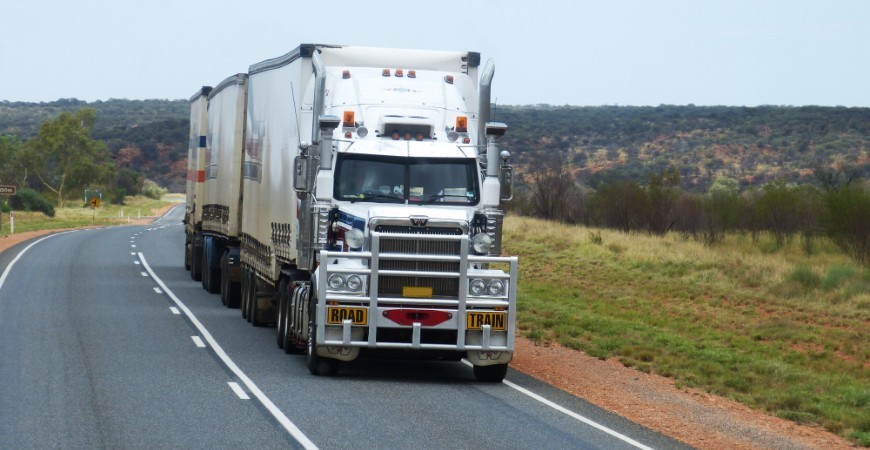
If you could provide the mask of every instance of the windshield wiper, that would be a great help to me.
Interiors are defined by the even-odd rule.
[[[385,194],[378,192],[371,191],[367,191],[360,194],[360,197],[344,198],[352,203],[360,201],[365,201],[373,199],[385,199],[402,201],[404,199],[398,195],[392,194]]]
[[[429,204],[433,203],[437,200],[447,197],[456,197],[465,199],[465,202],[468,203],[468,198],[466,195],[454,194],[437,194],[430,196],[427,200],[422,203],[425,204]]]

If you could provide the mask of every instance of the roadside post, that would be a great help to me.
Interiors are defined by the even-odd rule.
[[[0,185],[0,196],[6,197],[11,196],[16,194],[16,187],[13,185]],[[14,234],[14,215],[12,211],[10,211],[10,234]],[[2,231],[2,216],[0,216],[0,231]]]

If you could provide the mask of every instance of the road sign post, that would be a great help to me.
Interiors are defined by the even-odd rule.
[[[16,187],[13,185],[0,185],[0,196],[11,196],[16,194]],[[14,221],[13,216],[10,210],[10,234],[14,234]],[[0,218],[0,230],[2,230],[2,218]]]

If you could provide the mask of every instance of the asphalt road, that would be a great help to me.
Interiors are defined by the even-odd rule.
[[[218,296],[206,293],[182,266],[184,237],[180,219],[182,208],[177,208],[162,220],[150,226],[128,226],[70,232],[29,241],[0,254],[0,448],[301,448],[408,449],[412,448],[589,449],[686,448],[681,444],[511,369],[504,384],[477,383],[470,367],[461,362],[430,362],[369,359],[343,366],[337,377],[311,377],[302,356],[286,356],[275,344],[275,328],[254,328],[241,318],[240,311],[223,307]]]

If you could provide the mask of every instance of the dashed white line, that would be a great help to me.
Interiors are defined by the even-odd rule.
[[[158,294],[162,294],[163,292],[159,289],[161,288],[155,287],[154,286],[154,291]]]
[[[136,265],[140,265],[140,261],[134,261],[135,266]]]
[[[230,387],[239,398],[243,400],[249,400],[250,398],[247,394],[241,387],[238,383],[234,382],[227,382]]]
[[[141,274],[143,277],[147,277],[148,276],[147,272],[141,272]]]
[[[169,307],[170,311],[175,315],[180,315],[180,311],[175,307]]]
[[[211,348],[214,353],[247,389],[272,415],[279,424],[299,443],[306,449],[317,449],[318,447],[282,412],[234,362],[204,326],[190,310],[166,285],[149,266],[143,254],[139,252],[139,257],[143,265],[155,281],[165,290],[167,294],[177,306],[187,317]]]
[[[191,336],[192,339],[195,344],[198,348],[204,348],[207,346],[206,345],[199,336]]]

